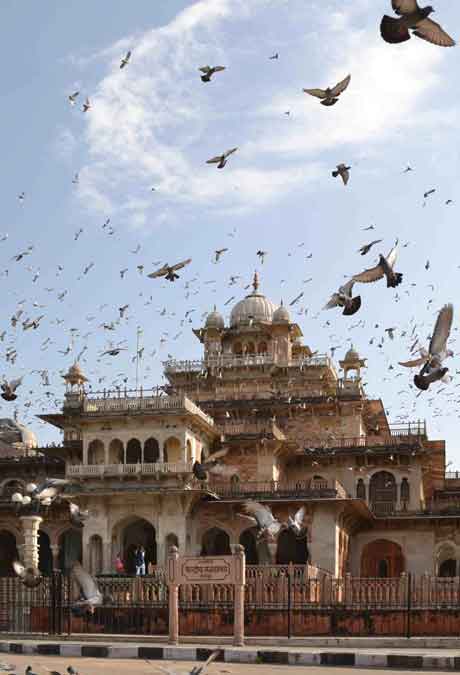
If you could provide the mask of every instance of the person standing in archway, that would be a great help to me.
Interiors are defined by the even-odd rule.
[[[136,576],[144,576],[146,572],[145,554],[145,550],[142,545],[138,545],[138,546],[135,552],[135,556]]]
[[[120,575],[125,574],[125,569],[123,561],[121,557],[121,552],[119,552],[116,557],[115,562],[115,569],[116,573]]]

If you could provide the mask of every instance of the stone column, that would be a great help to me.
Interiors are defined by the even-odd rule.
[[[38,568],[39,560],[39,556],[38,533],[39,527],[43,520],[40,516],[21,516],[20,519],[22,526],[24,535],[23,554],[23,562],[25,567]]]
[[[179,586],[178,582],[179,564],[179,552],[177,547],[172,546],[169,553],[167,568],[167,575],[169,590],[169,643],[175,645],[179,645]]]
[[[244,606],[245,584],[245,556],[244,547],[238,544],[234,548],[234,555],[233,553],[235,581],[234,590],[234,631],[233,646],[244,646]]]

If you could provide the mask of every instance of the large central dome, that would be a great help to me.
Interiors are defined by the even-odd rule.
[[[273,315],[277,307],[270,300],[263,295],[258,293],[258,287],[259,285],[257,273],[254,275],[253,292],[234,306],[231,312],[230,321],[230,327],[237,327],[243,325],[248,325],[251,321],[258,322],[263,322],[272,323]]]

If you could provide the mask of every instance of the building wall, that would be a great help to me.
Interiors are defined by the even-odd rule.
[[[435,557],[434,553],[435,543],[434,528],[427,525],[425,529],[408,528],[407,530],[375,529],[357,534],[352,537],[350,544],[350,554],[349,561],[350,571],[353,576],[360,576],[361,570],[361,561],[363,550],[368,543],[382,539],[391,541],[400,545],[405,559],[405,571],[420,575],[425,573],[434,574],[435,570]]]

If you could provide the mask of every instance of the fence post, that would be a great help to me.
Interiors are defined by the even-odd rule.
[[[178,580],[178,566],[179,552],[177,546],[172,546],[169,551],[168,564],[168,569],[169,611],[169,643],[175,645],[179,645],[179,586],[177,582]]]
[[[244,604],[245,582],[245,553],[243,545],[236,545],[234,551],[234,579],[235,583],[234,588],[234,638],[233,642],[234,646],[244,646]]]
[[[407,581],[407,638],[411,638],[411,618],[412,596],[412,573],[409,572],[406,577]]]
[[[287,630],[287,634],[288,638],[291,638],[291,634],[292,606],[292,601],[291,588],[293,568],[293,564],[291,561],[288,565],[287,575],[288,587],[287,606],[288,613]]]

